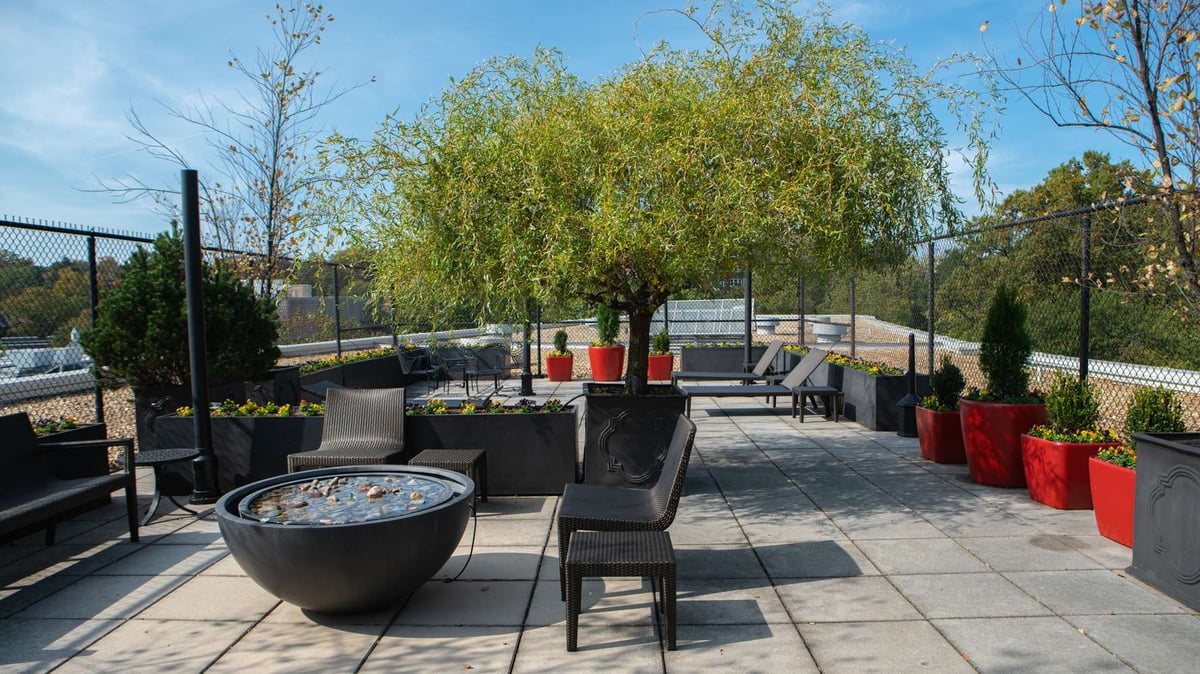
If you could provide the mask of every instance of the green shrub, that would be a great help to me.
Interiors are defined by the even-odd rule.
[[[1129,434],[1141,432],[1161,433],[1174,432],[1182,432],[1186,430],[1182,417],[1182,407],[1180,402],[1176,400],[1172,391],[1162,387],[1139,387],[1134,392],[1126,414],[1125,423],[1125,432]]]
[[[958,403],[966,384],[965,378],[962,372],[950,359],[948,355],[943,355],[940,365],[932,373],[930,379],[932,395],[922,402],[923,406],[940,411],[953,411],[957,409]]]
[[[615,310],[605,305],[597,305],[597,346],[609,346],[614,345],[619,332],[620,318],[619,313]]]
[[[1066,431],[1079,431],[1096,429],[1099,421],[1099,406],[1094,395],[1094,390],[1090,383],[1062,372],[1056,372],[1045,402],[1050,423],[1058,429]]]
[[[101,297],[95,327],[82,334],[81,341],[99,373],[123,378],[133,386],[186,385],[190,380],[190,368],[182,241],[177,234],[161,234],[150,251],[140,248],[129,258],[120,277],[119,285]],[[276,346],[278,326],[273,303],[255,297],[251,288],[226,272],[204,264],[202,281],[208,374],[212,383],[264,379],[281,354]]]
[[[651,355],[667,355],[670,351],[670,340],[667,332],[664,328],[654,335],[652,342]]]
[[[1024,396],[1028,393],[1028,375],[1025,366],[1032,352],[1032,342],[1026,327],[1027,308],[1018,300],[1016,292],[1001,284],[997,289],[990,306],[982,335],[979,360],[981,369],[987,379],[988,396],[997,399],[1014,398]]]
[[[553,355],[564,355],[568,354],[567,345],[568,335],[565,330],[559,329],[554,335],[553,341],[555,354]]]

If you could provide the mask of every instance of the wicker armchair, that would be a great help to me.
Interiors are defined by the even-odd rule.
[[[319,468],[351,465],[400,463],[404,453],[405,392],[403,388],[381,389],[332,389],[328,390],[321,445],[315,450],[288,455],[288,472]]]
[[[565,562],[571,535],[576,531],[664,531],[673,523],[681,494],[697,428],[688,417],[680,415],[663,466],[662,472],[654,486],[648,489],[639,489],[580,484],[567,484],[559,508],[557,520],[559,543],[560,591],[565,602]]]

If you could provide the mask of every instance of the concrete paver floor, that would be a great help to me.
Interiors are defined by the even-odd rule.
[[[112,505],[59,525],[59,544],[46,548],[38,534],[0,547],[0,671],[307,671],[518,672],[569,671],[688,672],[712,668],[741,672],[965,672],[1086,671],[1195,672],[1200,661],[1200,615],[1124,574],[1131,551],[1096,535],[1091,511],[1055,511],[1030,501],[1024,491],[983,487],[968,481],[965,468],[922,462],[915,440],[809,416],[803,424],[754,400],[700,399],[693,404],[699,430],[684,496],[672,532],[679,560],[679,651],[667,652],[656,628],[650,585],[630,579],[589,580],[585,583],[578,653],[565,652],[564,604],[559,600],[554,519],[557,497],[495,498],[480,508],[474,557],[460,579],[446,583],[465,563],[471,531],[439,575],[402,604],[369,614],[338,616],[305,612],[271,597],[246,577],[228,552],[212,519],[170,512],[143,528],[141,543],[128,543],[119,495]],[[536,382],[538,397],[571,398],[579,383]],[[142,476],[141,493],[153,490],[149,475]]]

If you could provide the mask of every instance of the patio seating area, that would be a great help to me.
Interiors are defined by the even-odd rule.
[[[248,579],[228,553],[213,517],[163,509],[131,544],[122,499],[58,525],[56,545],[46,546],[40,532],[0,547],[0,671],[266,671],[683,672],[705,671],[838,672],[1194,671],[1200,659],[1200,615],[1126,575],[1131,550],[1098,536],[1091,511],[1057,511],[1032,501],[1025,490],[981,486],[968,479],[966,468],[922,461],[916,439],[864,430],[859,424],[809,417],[804,423],[758,399],[696,397],[690,414],[698,429],[676,518],[669,530],[677,564],[677,650],[667,650],[649,581],[620,578],[583,580],[578,652],[566,651],[566,605],[560,598],[556,497],[493,497],[482,503],[452,560],[403,604],[359,616],[306,613],[269,595]],[[536,381],[537,399],[568,399],[580,392],[580,383]],[[153,494],[152,471],[139,467],[139,498],[144,509]]]

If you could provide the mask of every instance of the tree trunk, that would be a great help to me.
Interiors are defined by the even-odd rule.
[[[635,395],[644,394],[646,390],[648,371],[648,361],[650,342],[650,333],[651,321],[655,307],[642,306],[629,310],[629,339],[628,360],[626,380],[626,392]]]

